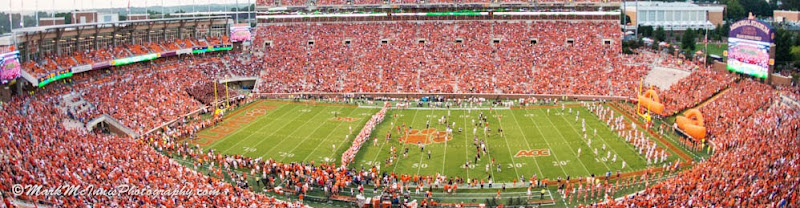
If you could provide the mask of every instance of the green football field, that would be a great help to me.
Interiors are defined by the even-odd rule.
[[[491,176],[495,182],[509,182],[514,179],[529,178],[534,174],[547,178],[587,176],[591,174],[602,175],[609,171],[631,172],[646,168],[646,159],[635,152],[632,145],[628,144],[586,108],[575,105],[562,112],[560,106],[540,106],[523,109],[465,109],[453,110],[428,108],[395,110],[388,111],[385,119],[373,132],[371,138],[377,137],[377,143],[370,139],[364,144],[350,167],[355,168],[379,167],[381,171],[413,175],[440,175],[485,179]],[[201,131],[192,143],[227,154],[239,154],[254,158],[270,158],[283,162],[337,162],[369,118],[380,109],[376,106],[366,106],[261,100],[230,112],[221,124]],[[474,130],[473,120],[477,121],[481,113],[486,116],[491,130],[486,135],[481,127]],[[478,162],[474,162],[478,150],[473,143],[475,136],[486,143],[487,151]],[[437,121],[445,115],[449,124],[456,123],[452,136],[445,137],[445,126]],[[592,140],[592,148],[584,138],[580,119],[585,119],[587,136]],[[397,132],[397,126],[404,124],[412,129],[407,135]],[[396,157],[388,164],[392,147],[396,148]],[[428,141],[423,152],[417,143],[421,141]],[[486,165],[490,163],[493,157],[496,163],[487,170]],[[498,127],[504,130],[503,136],[498,134]],[[576,112],[580,112],[579,120],[575,122]],[[386,140],[387,131],[392,133],[391,138]],[[430,122],[430,128],[425,130],[426,122]],[[614,155],[618,156],[616,162],[611,162]],[[597,155],[593,154],[594,147],[599,151]],[[675,156],[671,155],[668,161],[675,160]],[[626,162],[626,167],[622,169],[622,161]],[[407,147],[408,155],[402,154]],[[596,128],[598,136],[592,135]],[[432,154],[429,160],[427,151]],[[468,160],[470,165],[465,167]]]
[[[572,107],[572,114],[568,107],[562,112],[560,107],[544,106],[526,109],[464,110],[430,109],[406,110],[392,110],[387,113],[387,118],[373,133],[373,137],[378,137],[376,144],[372,138],[367,142],[357,156],[351,167],[362,167],[380,166],[381,171],[400,173],[405,174],[458,176],[479,179],[486,179],[490,176],[496,181],[507,182],[522,178],[529,179],[533,174],[550,179],[581,176],[602,175],[609,171],[631,172],[646,168],[646,159],[635,152],[634,147],[615,134],[608,126],[585,108],[580,106]],[[449,112],[448,123],[456,122],[452,138],[443,143],[437,132],[445,132],[446,126],[437,121],[443,116],[447,116]],[[474,135],[473,119],[477,120],[481,113],[487,116],[491,131],[488,135],[479,127]],[[473,143],[476,136],[488,145],[487,153],[482,154],[479,161],[475,164],[475,156],[478,151]],[[400,142],[401,134],[397,130],[397,126],[405,124],[413,130],[411,142]],[[423,152],[418,142],[421,135],[428,138],[429,144],[425,145]],[[583,139],[581,119],[586,119],[587,140]],[[396,148],[396,158],[389,162],[392,147]],[[433,130],[419,131],[425,128],[428,121]],[[504,135],[498,135],[497,127],[504,129]],[[496,162],[487,169],[486,165],[491,163],[493,157]],[[387,132],[391,132],[392,139],[386,140]],[[597,156],[592,152],[595,147],[599,150]],[[592,148],[588,146],[588,138],[592,140]],[[613,155],[617,155],[617,162],[612,162]],[[622,161],[626,161],[626,167],[622,169]],[[407,155],[403,154],[406,148],[410,149]],[[595,128],[599,134],[593,137]],[[576,123],[576,112],[580,112]],[[458,127],[462,127],[462,132],[458,132]],[[668,162],[676,158],[670,156]],[[601,149],[604,143],[607,150]],[[432,153],[428,159],[428,150]],[[577,155],[580,147],[581,154]]]
[[[239,109],[228,115],[220,125],[200,131],[198,139],[192,142],[200,145],[206,149],[212,149],[227,154],[239,154],[254,158],[271,158],[281,162],[322,161],[336,162],[341,158],[341,154],[351,145],[354,136],[358,133],[369,118],[379,110],[374,108],[359,108],[355,105],[340,105],[318,104],[312,105],[301,103],[270,101],[258,101]]]

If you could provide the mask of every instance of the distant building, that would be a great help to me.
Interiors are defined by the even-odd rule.
[[[127,20],[145,20],[149,19],[149,15],[147,14],[129,14]]]
[[[39,19],[39,26],[44,26],[61,25],[65,24],[65,18],[63,17],[56,17],[54,18],[44,17]]]
[[[773,15],[774,17],[775,22],[796,22],[794,23],[800,22],[800,11],[793,11],[775,10]]]
[[[689,28],[696,29],[713,29],[718,25],[723,24],[723,14],[725,7],[722,5],[698,5],[690,3],[680,2],[626,2],[622,7],[626,15],[631,18],[631,23],[629,27],[634,27],[638,24],[641,25],[657,27],[662,26],[666,30],[674,30],[681,31]]]
[[[76,12],[72,12],[72,24],[76,24],[97,23],[98,15],[99,14],[95,11],[74,11]]]
[[[118,22],[119,20],[119,15],[116,13],[100,13],[96,16],[98,16],[97,23],[101,23]]]

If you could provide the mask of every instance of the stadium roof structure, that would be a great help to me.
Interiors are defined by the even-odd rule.
[[[110,25],[133,24],[149,22],[179,21],[196,20],[226,19],[230,16],[203,16],[199,17],[190,17],[168,18],[155,19],[137,20],[132,20],[112,22],[94,23],[71,24],[59,25],[46,26],[34,27],[29,27],[17,29],[12,30],[12,33],[18,34],[25,33],[29,33],[45,31],[57,29],[64,29],[84,27],[93,26],[105,27]]]
[[[505,2],[483,3],[472,2],[468,3],[393,3],[371,4],[353,4],[349,2],[345,4],[335,5],[317,5],[314,1],[303,5],[256,5],[256,11],[261,12],[295,11],[299,12],[312,11],[335,11],[339,12],[348,11],[362,11],[387,10],[405,9],[428,10],[436,10],[438,11],[445,10],[481,9],[485,10],[492,9],[528,9],[539,10],[548,8],[553,9],[568,9],[588,11],[587,10],[615,9],[619,8],[622,4],[621,2],[537,2],[533,1],[515,2]]]

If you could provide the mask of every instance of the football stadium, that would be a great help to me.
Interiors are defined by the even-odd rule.
[[[128,0],[53,2],[8,0],[0,14],[0,153],[0,208],[11,207],[568,207],[800,207],[800,88],[796,84],[800,61],[790,55],[800,44],[800,31],[780,15],[798,13],[792,2],[770,5],[776,18],[750,7],[735,11],[752,1],[695,4],[691,2],[627,2],[616,0],[555,0],[539,1],[483,0],[308,0],[132,1]]]

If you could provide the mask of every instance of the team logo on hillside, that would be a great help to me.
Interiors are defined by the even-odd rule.
[[[413,129],[408,132],[407,136],[401,137],[398,141],[403,142],[410,144],[414,144],[421,143],[421,144],[440,143],[445,142],[451,139],[445,131],[438,131],[435,129],[432,128],[428,129],[419,130]]]
[[[517,157],[533,157],[546,156],[550,156],[550,150],[548,149],[534,149],[532,150],[521,150],[514,156]]]

